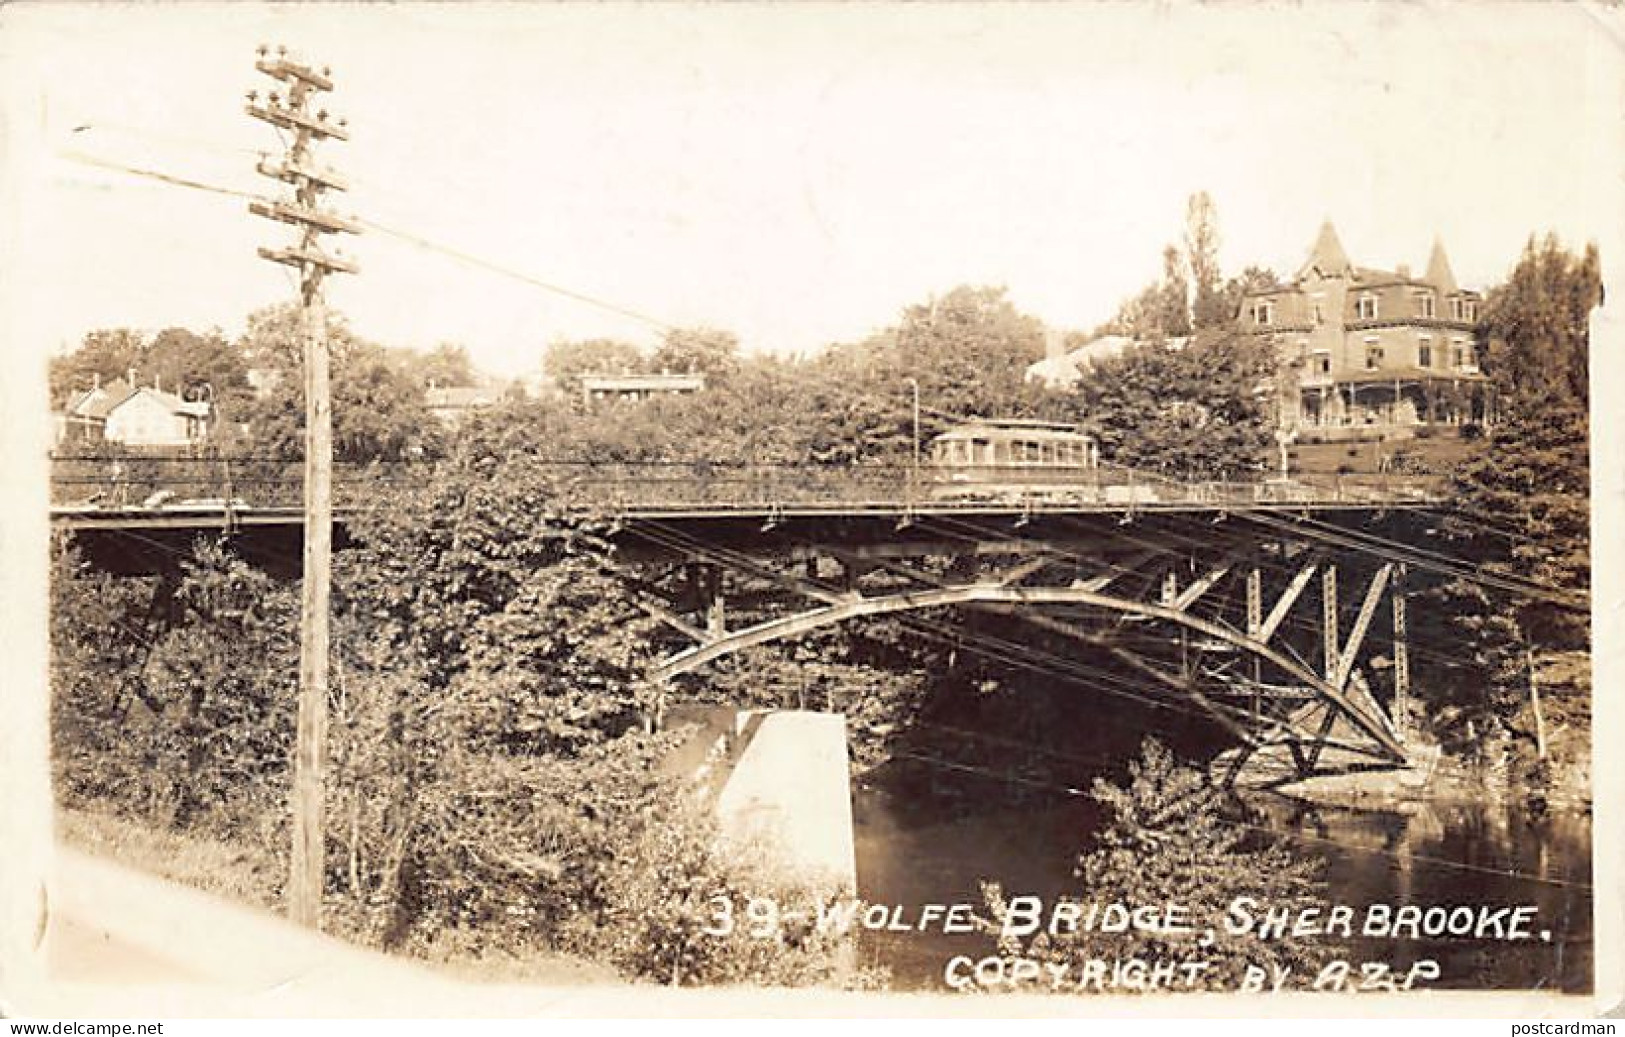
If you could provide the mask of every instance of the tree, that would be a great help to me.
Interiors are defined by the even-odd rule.
[[[724,379],[738,369],[740,362],[740,344],[736,335],[729,331],[707,327],[678,328],[667,331],[650,361],[650,369],[658,371],[702,373],[710,380]]]
[[[974,416],[997,417],[1018,416],[1031,407],[1032,396],[1025,384],[1026,368],[1044,356],[1045,333],[1041,321],[1016,309],[1002,287],[959,286],[938,299],[908,307],[895,334],[889,363],[882,363],[880,373],[893,384],[887,396],[896,402],[901,425],[906,429],[911,398],[907,378],[918,380],[923,406],[942,416],[936,422]]]
[[[411,356],[357,338],[339,316],[329,313],[327,327],[330,348],[334,458],[342,463],[390,460],[437,454],[443,450],[444,434],[427,409],[424,388],[410,373]],[[258,453],[287,459],[303,456],[305,410],[302,371],[302,314],[294,304],[278,304],[251,314],[243,343],[244,353],[274,376],[270,391],[246,405],[243,419],[250,425],[250,446]]]
[[[603,339],[589,339],[576,341],[560,340],[549,344],[544,351],[542,361],[543,371],[564,393],[573,398],[580,394],[580,375],[592,373],[609,374],[643,370],[647,361],[637,346],[617,340]]]
[[[1199,330],[1227,326],[1235,316],[1224,295],[1218,257],[1219,237],[1216,208],[1206,191],[1193,194],[1188,201],[1185,238],[1185,260],[1190,273],[1192,292],[1191,322],[1194,329]]]
[[[60,405],[75,393],[90,389],[95,381],[106,383],[126,377],[130,370],[139,368],[145,352],[145,341],[141,333],[128,329],[106,329],[89,332],[75,351],[64,356],[53,357],[50,363],[49,382],[53,403]]]
[[[1276,368],[1274,352],[1268,345],[1232,332],[1200,334],[1180,351],[1149,342],[1093,366],[1073,390],[1061,396],[1062,413],[1090,429],[1099,441],[1103,460],[1183,479],[1246,478],[1266,465],[1273,442],[1273,384]]]
[[[1601,304],[1602,292],[1599,255],[1595,244],[1589,244],[1580,256],[1567,251],[1553,234],[1540,241],[1531,238],[1507,283],[1489,293],[1480,332],[1484,367],[1503,395],[1527,398],[1530,406],[1574,403],[1584,408],[1589,402],[1589,319],[1592,308]]]
[[[51,362],[51,389],[53,400],[63,402],[76,392],[88,389],[98,380],[104,385],[134,375],[137,385],[154,385],[188,399],[210,398],[227,412],[250,398],[246,357],[216,330],[200,334],[181,327],[169,327],[150,337],[129,329],[109,329],[90,332],[77,350]]]
[[[1481,343],[1484,363],[1496,386],[1498,419],[1484,450],[1463,462],[1452,475],[1453,514],[1446,525],[1453,553],[1470,558],[1480,566],[1581,593],[1590,585],[1588,413],[1589,316],[1603,296],[1596,247],[1575,256],[1549,236],[1537,245],[1532,239],[1507,282],[1488,295]],[[1557,651],[1582,652],[1590,646],[1590,631],[1585,612],[1540,600],[1489,594],[1474,584],[1460,580],[1445,589],[1450,622],[1463,637],[1459,674],[1435,694],[1444,734],[1480,746],[1494,744],[1491,733],[1509,733],[1533,740],[1532,724],[1524,717],[1530,657]]]
[[[1279,278],[1272,269],[1249,264],[1241,273],[1226,280],[1221,291],[1219,302],[1215,304],[1223,314],[1223,322],[1227,325],[1234,322],[1241,310],[1246,295],[1253,291],[1276,287],[1280,284]]]
[[[424,386],[434,385],[441,387],[474,385],[479,377],[465,346],[451,343],[442,343],[425,352],[412,352],[407,363],[408,372],[417,384]]]
[[[1125,786],[1095,779],[1090,795],[1104,810],[1104,823],[1092,849],[1080,855],[1076,871],[1082,904],[1140,906],[1178,904],[1189,908],[1189,932],[1149,931],[1136,927],[1116,934],[1085,930],[1038,935],[1024,946],[1011,939],[1000,949],[1068,966],[1075,977],[1089,959],[1118,960],[1136,958],[1151,962],[1207,961],[1211,965],[1201,978],[1199,989],[1235,990],[1246,966],[1303,969],[1331,956],[1336,948],[1291,935],[1269,940],[1230,932],[1220,923],[1231,903],[1241,897],[1252,897],[1260,909],[1291,911],[1324,906],[1327,891],[1319,863],[1293,854],[1278,840],[1259,845],[1247,827],[1225,817],[1221,794],[1200,771],[1180,764],[1162,744],[1148,738]],[[985,886],[996,932],[1009,914],[1001,888],[991,883]]]
[[[1183,337],[1191,332],[1190,287],[1184,271],[1179,251],[1173,244],[1164,248],[1163,258],[1164,270],[1160,296],[1157,330],[1161,335],[1171,337]]]

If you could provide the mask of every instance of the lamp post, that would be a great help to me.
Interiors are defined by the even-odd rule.
[[[198,386],[200,401],[207,404],[207,412],[203,419],[203,425],[205,441],[205,455],[211,453],[220,458],[222,467],[222,497],[224,509],[229,517],[231,513],[231,503],[233,495],[229,464],[221,447],[216,431],[220,426],[218,405],[215,392],[210,382],[200,382]]]
[[[921,453],[920,430],[920,388],[917,379],[910,376],[907,380],[912,390],[912,463],[910,477],[910,496],[911,500],[917,491],[920,472]]]

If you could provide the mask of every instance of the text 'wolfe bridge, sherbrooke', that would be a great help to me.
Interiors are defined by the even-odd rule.
[[[1327,771],[1405,766],[1413,711],[1412,669],[1429,655],[1449,659],[1451,633],[1411,603],[1445,582],[1474,582],[1490,594],[1539,599],[1565,609],[1585,610],[1585,596],[1483,568],[1451,553],[1450,520],[1491,524],[1492,516],[1462,516],[1424,480],[1363,479],[1180,483],[1107,467],[1070,486],[1027,487],[1013,471],[1005,489],[954,487],[913,466],[538,463],[558,488],[557,515],[591,520],[629,594],[672,638],[648,676],[679,694],[687,676],[741,649],[788,640],[865,617],[885,617],[912,635],[1097,692],[1092,710],[1120,698],[1194,722],[1240,750],[1226,755],[1228,775],[1280,781]],[[91,563],[118,573],[172,572],[198,536],[226,535],[245,559],[296,576],[301,528],[296,463],[182,459],[169,464],[81,459],[56,463],[52,518]],[[335,527],[341,546],[357,513],[394,506],[429,470],[420,464],[341,469]]]

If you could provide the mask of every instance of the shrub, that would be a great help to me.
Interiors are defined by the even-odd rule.
[[[64,543],[53,561],[53,736],[59,795],[68,803],[108,802],[135,818],[167,827],[201,826],[223,835],[254,824],[262,810],[283,808],[287,756],[291,745],[297,644],[291,635],[296,604],[292,592],[209,542],[200,542],[175,579],[122,579],[88,571]]]
[[[1097,779],[1090,794],[1105,809],[1105,821],[1092,849],[1080,855],[1075,873],[1080,880],[1082,902],[1130,906],[1180,904],[1189,908],[1193,932],[1188,934],[1140,931],[1112,934],[1082,931],[1036,936],[1023,945],[1006,941],[1001,950],[1070,965],[1075,976],[1086,959],[1140,958],[1153,962],[1208,961],[1211,967],[1203,974],[1203,989],[1235,990],[1246,965],[1304,967],[1336,952],[1334,947],[1288,936],[1274,941],[1231,935],[1219,923],[1231,899],[1246,894],[1271,907],[1294,911],[1326,902],[1319,863],[1298,858],[1279,843],[1266,843],[1224,817],[1220,793],[1199,770],[1181,765],[1158,741],[1148,739],[1125,787]],[[1006,908],[998,885],[984,886],[994,928],[1002,921]],[[1203,929],[1213,927],[1205,946]]]

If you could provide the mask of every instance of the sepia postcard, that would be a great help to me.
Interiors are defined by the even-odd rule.
[[[0,6],[5,617],[0,1014],[42,1020],[328,1017],[1436,1016],[1592,1020],[1625,1002],[1619,818],[1625,479],[1619,277],[1625,209],[1625,20],[1612,4],[1319,3],[291,4],[22,2]]]

